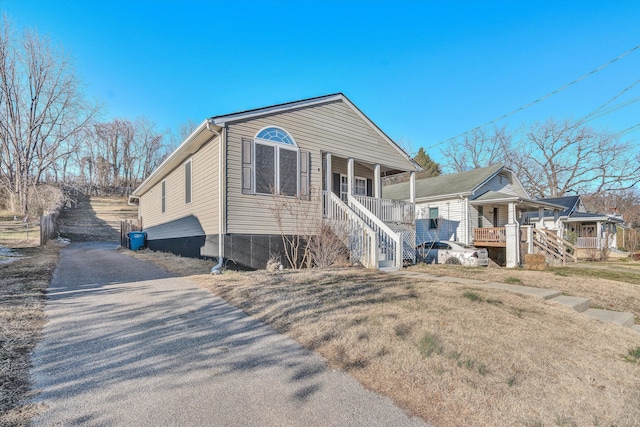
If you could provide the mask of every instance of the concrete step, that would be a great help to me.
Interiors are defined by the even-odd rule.
[[[640,325],[638,324],[633,324],[635,325],[631,326],[631,329],[639,333],[640,333]]]
[[[540,297],[546,300],[552,299],[561,296],[563,292],[556,290],[552,289],[538,288],[518,285],[501,283],[491,282],[486,282],[484,283],[478,283],[483,286],[491,288],[500,289],[522,294],[527,295],[531,295]]]
[[[583,312],[591,307],[591,300],[587,298],[571,296],[561,295],[549,300],[562,304],[571,308],[578,312]]]
[[[400,267],[388,266],[385,267],[379,266],[379,271],[388,272],[386,273],[396,272],[400,270]]]
[[[634,314],[627,312],[620,312],[607,310],[597,309],[588,309],[582,313],[586,315],[599,320],[609,322],[615,323],[623,326],[630,327],[634,326],[635,321]]]
[[[389,267],[393,267],[394,263],[393,260],[379,260],[378,262],[378,266],[380,269]]]

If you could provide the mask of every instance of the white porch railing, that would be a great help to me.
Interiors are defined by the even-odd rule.
[[[611,237],[607,238],[608,237],[577,237],[575,245],[577,248],[584,249],[603,249],[608,247],[611,243]]]
[[[393,267],[401,268],[403,261],[403,247],[401,236],[392,230],[383,222],[352,196],[348,196],[349,205],[345,204],[338,196],[331,192],[323,191],[324,213],[328,221],[340,232],[346,231],[346,243],[351,253],[352,259],[357,260],[368,268],[379,268],[378,260],[390,261]]]
[[[395,200],[378,198],[360,195],[354,195],[353,197],[369,211],[385,223],[390,223],[415,224],[415,203],[408,202],[400,200]]]
[[[334,193],[323,191],[324,207],[324,213],[327,220],[338,236],[344,236],[346,245],[350,252],[351,259],[360,262],[365,268],[378,268],[377,234],[367,224]]]

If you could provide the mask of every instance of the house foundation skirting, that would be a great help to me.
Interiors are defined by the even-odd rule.
[[[147,239],[147,247],[152,250],[171,253],[185,257],[198,258],[200,257],[200,248],[205,244],[205,236],[194,236],[190,237],[171,238],[159,239]]]
[[[285,253],[281,235],[231,234],[223,235],[223,255],[225,262],[225,267],[234,270],[247,270],[264,269],[271,257],[277,259],[285,268],[289,268]],[[167,252],[185,257],[198,258],[217,258],[219,254],[219,234],[213,235],[147,240],[147,247],[152,250]]]

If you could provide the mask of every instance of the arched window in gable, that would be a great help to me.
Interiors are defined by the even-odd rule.
[[[299,149],[298,145],[292,136],[284,129],[270,125],[257,132],[253,139],[242,138],[242,192],[246,194],[259,194],[270,195],[274,194],[300,198],[308,200],[310,196],[310,153]]]

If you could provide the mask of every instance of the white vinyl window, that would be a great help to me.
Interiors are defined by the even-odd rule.
[[[436,208],[429,208],[429,228],[432,229],[437,229],[438,227],[439,207],[434,207]]]
[[[354,195],[367,195],[367,179],[360,177],[354,177]],[[340,197],[343,201],[347,202],[348,186],[348,176],[340,174]]]
[[[299,187],[299,149],[292,137],[285,130],[275,127],[268,127],[258,132],[254,139],[255,166],[254,171],[255,193],[262,194],[277,194],[289,196],[297,196]]]
[[[192,200],[192,160],[190,160],[185,163],[184,171],[185,175],[185,204],[190,204]]]
[[[357,177],[355,179],[354,193],[357,195],[367,195],[367,183],[366,179]]]
[[[166,182],[164,179],[161,184],[161,212],[164,213],[166,212]]]

